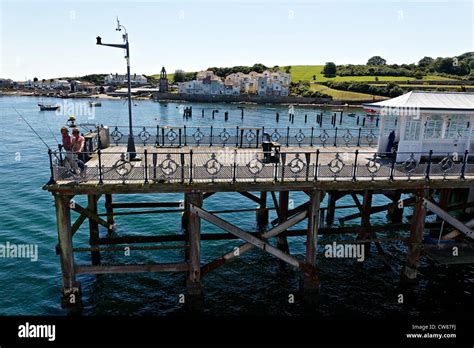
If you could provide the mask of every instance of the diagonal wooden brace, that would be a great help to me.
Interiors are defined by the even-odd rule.
[[[105,228],[110,229],[112,228],[105,220],[101,219],[98,215],[76,203],[75,203],[73,208],[71,209],[73,210],[105,227]]]
[[[304,270],[308,267],[292,256],[285,253],[269,244],[265,241],[258,238],[223,220],[200,208],[192,205],[190,208],[193,213],[228,232],[242,239],[247,242],[239,247],[238,249],[228,253],[213,263],[206,265],[203,269],[208,271],[215,268],[236,256],[255,247],[265,251],[283,261],[293,266]],[[291,219],[286,221],[273,229],[263,234],[261,238],[270,238],[276,236],[307,217],[307,213],[306,211],[299,214]]]

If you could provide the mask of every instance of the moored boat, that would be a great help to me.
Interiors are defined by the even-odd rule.
[[[56,105],[44,104],[39,103],[38,106],[40,107],[40,111],[55,111],[59,109],[60,109],[60,105]]]

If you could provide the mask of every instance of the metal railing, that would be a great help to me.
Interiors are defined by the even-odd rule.
[[[338,180],[343,181],[376,180],[445,180],[449,178],[465,179],[467,175],[474,176],[474,164],[470,163],[468,150],[460,156],[450,153],[403,153],[408,158],[402,162],[396,162],[397,152],[391,153],[362,152],[358,150],[351,152],[327,152],[318,148],[314,151],[296,151],[264,152],[252,149],[244,150],[199,151],[195,149],[184,152],[173,151],[157,152],[144,151],[138,154],[141,158],[140,162],[129,161],[127,153],[103,151],[99,149],[96,153],[90,153],[91,158],[82,169],[70,163],[72,158],[62,151],[49,151],[51,174],[51,182],[65,181],[107,183],[165,183],[226,182],[224,183],[270,181],[274,182]]]
[[[378,129],[364,128],[342,128],[338,127],[324,129],[317,127],[306,128],[292,127],[281,128],[275,127],[236,127],[192,126],[159,126],[153,127],[135,127],[134,134],[136,145],[154,145],[163,147],[176,146],[217,146],[254,147],[258,148],[265,138],[264,134],[268,134],[271,140],[277,142],[284,146],[376,146],[378,137]],[[117,126],[110,129],[110,145],[126,145],[128,138],[128,132],[127,127]]]

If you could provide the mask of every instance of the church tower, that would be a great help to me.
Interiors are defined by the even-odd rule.
[[[166,70],[163,66],[160,74],[159,87],[160,92],[167,92],[168,90],[168,82]]]

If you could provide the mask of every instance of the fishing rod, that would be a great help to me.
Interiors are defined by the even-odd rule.
[[[57,144],[61,144],[60,143],[57,137],[51,129],[46,118],[46,115],[45,117],[45,123],[50,133],[51,133],[55,140]]]
[[[18,111],[15,107],[12,107],[15,111],[21,118],[29,127],[37,136],[50,151],[51,149],[50,147],[44,140],[28,122]]]

